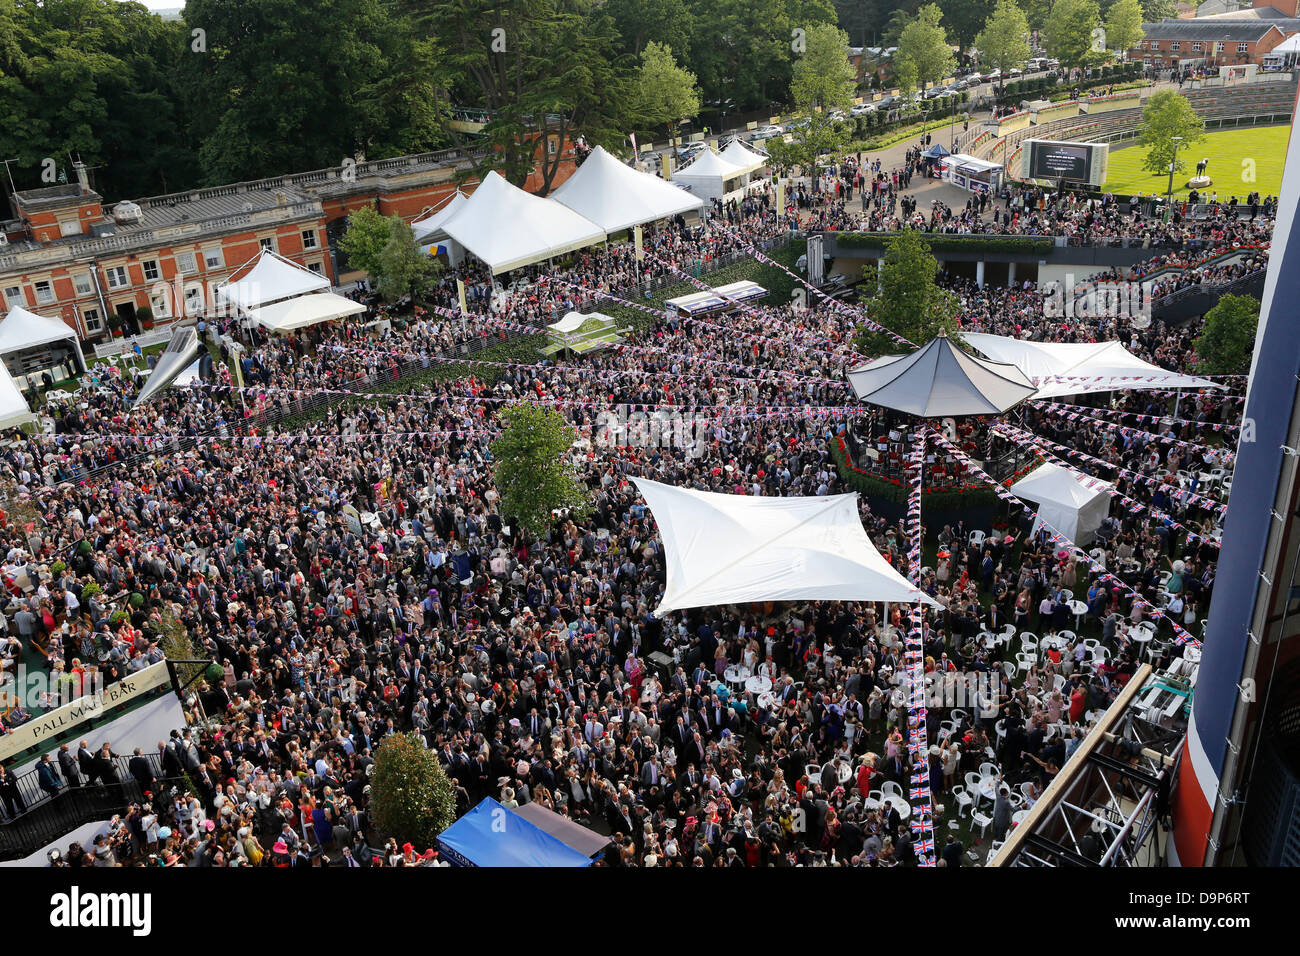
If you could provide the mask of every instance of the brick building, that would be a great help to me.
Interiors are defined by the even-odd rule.
[[[342,234],[348,213],[369,205],[382,214],[412,219],[456,190],[456,173],[468,166],[472,157],[460,150],[445,150],[236,184],[105,205],[80,164],[76,164],[77,182],[16,191],[9,196],[15,219],[0,224],[0,313],[19,305],[46,316],[60,318],[86,340],[107,338],[117,324],[129,335],[143,330],[138,311],[148,306],[158,327],[213,305],[213,289],[266,246],[339,284],[338,263],[331,246]],[[561,168],[553,185],[558,186],[573,170],[572,148],[566,144]],[[534,191],[542,185],[536,173],[524,186]]]
[[[1254,6],[1232,11],[1188,18],[1173,18],[1143,25],[1143,40],[1129,54],[1130,59],[1141,59],[1144,64],[1153,68],[1190,67],[1215,68],[1253,63],[1261,66],[1264,57],[1286,38],[1300,31],[1299,0],[1257,0]]]

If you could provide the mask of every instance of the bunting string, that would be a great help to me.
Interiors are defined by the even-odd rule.
[[[1229,430],[1234,431],[1239,430],[1241,426],[1214,422],[1201,422],[1164,416],[1132,412],[1124,410],[1107,408],[1099,408],[1063,403],[1054,403],[1061,408],[1102,415],[1111,415],[1121,417],[1129,417],[1158,424],[1168,423],[1200,428],[1209,428],[1216,432]]]
[[[908,745],[911,756],[912,775],[908,798],[913,802],[911,828],[916,837],[916,851],[919,864],[926,867],[935,866],[933,818],[933,799],[930,780],[927,731],[926,678],[924,659],[924,613],[922,603],[918,600],[910,606],[908,631],[905,643],[905,659],[910,688],[908,707]],[[911,436],[911,452],[907,461],[906,470],[909,486],[905,533],[908,538],[908,576],[914,587],[919,588],[921,570],[922,524],[921,508],[926,438],[924,431]]]
[[[1153,619],[1168,621],[1174,631],[1176,643],[1192,645],[1199,648],[1200,643],[1162,610],[1155,606],[1135,589],[1103,567],[1085,551],[1041,518],[1039,513],[1009,491],[985,472],[941,434],[931,429],[930,434],[949,454],[952,458],[962,464],[974,475],[987,483],[1001,499],[1026,510],[1048,534],[1051,540],[1086,563],[1102,582],[1115,585],[1131,594],[1134,600],[1144,607]]]
[[[1209,458],[1222,460],[1225,464],[1235,460],[1235,454],[1225,449],[1217,449],[1181,440],[1168,435],[1161,435],[1119,424],[1074,411],[1058,403],[1031,400],[1032,404],[1044,411],[1076,423],[1084,421],[1096,423],[1118,433],[1127,438],[1137,437],[1161,444],[1183,447]]]

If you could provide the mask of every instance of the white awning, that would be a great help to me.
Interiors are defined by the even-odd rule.
[[[607,235],[601,227],[557,202],[536,196],[514,186],[494,171],[488,174],[455,215],[442,224],[443,231],[488,265],[495,275],[603,241]]]
[[[328,279],[264,247],[255,258],[243,266],[216,289],[216,294],[224,300],[245,310],[251,310],[263,305],[291,297],[330,288]]]
[[[673,180],[690,186],[695,194],[709,200],[721,198],[727,191],[727,183],[745,176],[748,171],[733,164],[711,149],[705,149],[691,163],[672,174]]]
[[[614,318],[599,312],[594,312],[585,314],[575,311],[569,311],[557,322],[547,325],[548,329],[560,333],[571,333],[576,331],[589,321],[596,320],[611,325],[615,322]]]
[[[611,233],[637,225],[668,218],[683,213],[702,209],[704,201],[654,175],[632,169],[597,145],[573,175],[549,197]]]
[[[963,333],[963,338],[969,345],[995,361],[1013,364],[1022,370],[1037,387],[1036,399],[1086,393],[1128,390],[1224,387],[1207,379],[1166,370],[1145,361],[1130,353],[1117,341],[1094,343],[1070,343],[1036,342],[982,333]]]
[[[1033,395],[1036,388],[1018,368],[977,358],[956,347],[945,335],[940,335],[915,352],[905,356],[885,356],[848,371],[847,376],[858,398],[868,403],[927,418],[953,416],[1000,414]]]
[[[751,172],[765,165],[768,161],[768,157],[747,146],[738,139],[734,139],[720,154],[720,158],[746,172]]]
[[[250,311],[248,316],[272,332],[285,332],[323,322],[363,313],[367,310],[364,305],[330,292],[301,296]]]
[[[684,608],[764,601],[845,600],[936,604],[887,563],[870,541],[859,519],[857,494],[814,497],[754,497],[712,493],[671,486],[643,478],[632,479],[652,510],[665,549],[666,587],[656,617]]]

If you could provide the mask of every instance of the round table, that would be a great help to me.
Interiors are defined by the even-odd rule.
[[[772,709],[776,703],[776,698],[771,692],[759,694],[758,701],[759,707],[765,709]]]
[[[770,692],[772,685],[769,677],[762,675],[756,675],[747,678],[744,685],[747,692],[757,695],[762,695]]]
[[[991,776],[986,776],[981,778],[979,789],[981,796],[991,801],[996,800],[996,788],[1000,781],[996,778]]]
[[[1199,663],[1201,659],[1201,648],[1189,644],[1184,646],[1183,655],[1184,659],[1192,663]]]
[[[1076,599],[1069,603],[1070,610],[1073,612],[1076,618],[1076,633],[1081,627],[1081,619],[1088,611],[1088,607],[1086,603]]]
[[[1013,813],[1012,818],[1012,826],[1015,826],[1022,822],[1027,816],[1029,811],[1026,808]]]
[[[1129,638],[1135,643],[1139,645],[1139,657],[1147,650],[1146,645],[1154,638],[1154,631],[1144,627],[1135,627],[1129,633]]]
[[[741,665],[731,665],[725,671],[723,676],[728,685],[732,685],[743,686],[751,675],[750,669]]]

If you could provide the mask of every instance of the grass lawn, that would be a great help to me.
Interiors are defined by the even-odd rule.
[[[1227,202],[1234,194],[1243,202],[1250,192],[1257,191],[1263,196],[1278,196],[1290,130],[1287,125],[1208,132],[1203,139],[1180,152],[1180,159],[1185,160],[1185,170],[1174,175],[1174,197],[1186,198],[1189,192],[1184,183],[1195,174],[1195,164],[1207,156],[1210,160],[1206,173],[1214,184],[1202,193],[1217,191],[1220,201]],[[1141,168],[1148,151],[1143,147],[1134,145],[1110,152],[1106,191],[1133,194],[1139,193],[1164,195],[1168,184],[1168,173],[1153,174]],[[1249,170],[1242,165],[1248,160],[1254,161],[1254,182],[1244,179]]]

